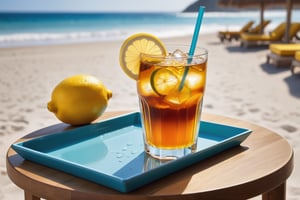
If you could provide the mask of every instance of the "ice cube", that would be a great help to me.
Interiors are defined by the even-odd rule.
[[[171,55],[174,57],[187,57],[187,54],[179,49],[176,49]]]
[[[171,54],[170,54],[166,56],[166,58],[162,63],[161,61],[161,65],[166,66],[171,66],[175,63],[174,62],[173,58]]]
[[[184,52],[179,49],[176,49],[171,55],[175,60],[181,64],[186,64],[188,55]]]

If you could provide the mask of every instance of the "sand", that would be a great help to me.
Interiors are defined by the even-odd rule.
[[[0,163],[0,199],[8,200],[23,199],[23,191],[13,184],[7,175],[5,163],[6,152],[10,145],[19,138],[33,131],[59,122],[52,113],[47,111],[46,106],[50,98],[52,90],[58,82],[69,76],[82,73],[97,76],[107,87],[113,91],[113,96],[106,111],[123,110],[138,110],[138,101],[134,81],[128,78],[119,67],[118,57],[121,40],[112,42],[99,42],[80,44],[12,48],[0,49],[0,146],[1,150]],[[295,165],[293,173],[288,180],[287,195],[289,200],[300,199],[300,76],[292,76],[288,68],[275,68],[274,66],[265,64],[268,48],[261,48],[241,49],[238,42],[227,43],[221,44],[215,34],[201,35],[199,45],[209,50],[207,87],[204,102],[203,112],[223,115],[240,119],[261,125],[276,132],[286,139],[294,147],[295,157]],[[183,38],[163,39],[164,42],[184,43],[189,44],[191,37],[181,37]]]

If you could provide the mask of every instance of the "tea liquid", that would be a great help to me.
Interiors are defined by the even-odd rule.
[[[174,149],[190,147],[194,144],[198,133],[201,109],[202,100],[204,92],[206,75],[206,61],[201,63],[194,64],[190,64],[187,66],[161,66],[158,64],[142,61],[140,67],[140,71],[137,85],[142,115],[143,126],[146,133],[145,136],[146,143],[154,147],[165,149]],[[183,88],[179,90],[180,81],[181,81],[185,68],[188,68],[188,72],[184,84]]]

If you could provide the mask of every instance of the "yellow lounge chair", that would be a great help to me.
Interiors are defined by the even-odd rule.
[[[275,65],[276,66],[282,66],[280,65],[286,66],[290,66],[294,57],[296,52],[299,51],[300,51],[300,43],[296,44],[270,44],[269,49],[270,49],[270,53],[267,56],[267,64],[268,62],[269,64],[271,59]]]
[[[286,27],[286,23],[282,23],[274,29],[270,34],[256,34],[242,33],[241,36],[241,46],[247,47],[252,45],[256,45],[268,43],[273,42],[281,42],[284,36]],[[289,37],[291,38],[295,37],[297,33],[300,29],[300,23],[291,23],[290,29],[290,33]]]
[[[258,23],[254,28],[250,28],[249,33],[261,33],[261,31],[263,31],[267,25],[272,21],[270,20],[266,20],[262,22],[264,23],[261,25],[261,23]]]
[[[255,26],[256,27],[251,28],[252,24],[253,26],[253,21],[248,22],[240,31],[222,31],[218,32],[218,36],[222,43],[226,38],[229,42],[230,41],[233,39],[238,40],[240,38],[240,34],[245,32],[254,33],[259,33],[272,21],[268,20],[263,21],[262,27],[260,23]]]
[[[292,74],[296,74],[295,69],[296,67],[300,67],[300,51],[297,51],[295,54],[294,60],[292,61],[291,70]]]
[[[222,43],[225,39],[226,39],[230,41],[233,39],[239,40],[240,36],[241,33],[249,31],[251,27],[254,23],[254,21],[250,21],[242,27],[239,31],[220,31],[218,32],[218,36],[220,39]]]

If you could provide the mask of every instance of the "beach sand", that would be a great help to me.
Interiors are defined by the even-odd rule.
[[[96,42],[92,43],[30,47],[0,49],[0,146],[1,150],[0,163],[0,199],[8,200],[23,199],[23,191],[13,184],[7,176],[5,162],[6,152],[10,145],[19,138],[33,131],[60,122],[46,108],[47,103],[50,99],[51,93],[56,84],[68,76],[81,73],[93,75],[101,79],[105,86],[113,91],[113,96],[106,111],[125,110],[138,110],[138,100],[134,81],[128,78],[119,67],[118,56],[122,41]],[[288,68],[275,68],[274,66],[265,64],[268,48],[241,49],[238,42],[227,43],[221,44],[215,34],[200,35],[199,46],[207,48],[209,52],[207,85],[203,108],[203,112],[223,115],[248,121],[263,126],[276,132],[286,139],[293,146],[295,155],[295,164],[293,173],[288,180],[287,195],[289,200],[300,199],[300,76],[292,76]],[[164,42],[184,43],[189,44],[191,37],[181,37],[183,38],[163,39]]]

